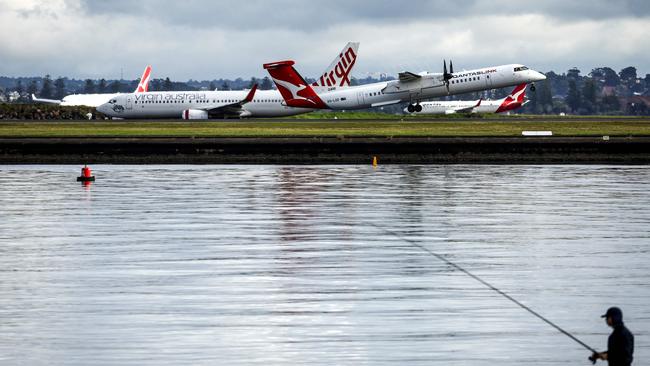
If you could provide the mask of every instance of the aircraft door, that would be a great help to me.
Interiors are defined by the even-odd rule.
[[[485,85],[487,89],[491,89],[492,85],[492,80],[490,75],[487,75],[484,77],[485,81]]]
[[[133,101],[132,96],[126,96],[126,109],[128,110],[132,110],[133,105]]]
[[[365,104],[365,102],[364,93],[362,92],[358,92],[358,103],[361,105]]]

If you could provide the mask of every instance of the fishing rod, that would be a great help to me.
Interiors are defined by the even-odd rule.
[[[543,316],[506,293],[474,274],[457,264],[449,260],[445,257],[428,249],[415,241],[407,238],[398,233],[378,226],[373,224],[369,224],[392,235],[424,251],[449,265],[450,266],[474,279],[517,305],[535,316],[570,338],[588,350],[594,353],[597,353],[597,351],[582,341]],[[595,359],[590,358],[590,360],[595,363]]]

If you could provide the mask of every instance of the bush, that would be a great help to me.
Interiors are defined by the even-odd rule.
[[[93,108],[89,107],[65,107],[56,105],[38,104],[0,104],[0,120],[87,120],[87,114],[90,112],[95,120],[103,120],[104,116]]]

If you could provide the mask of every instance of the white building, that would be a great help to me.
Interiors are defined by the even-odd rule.
[[[9,102],[13,102],[17,101],[21,97],[19,93],[17,91],[13,91],[8,94]]]

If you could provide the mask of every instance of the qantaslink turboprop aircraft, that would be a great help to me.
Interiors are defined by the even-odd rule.
[[[317,90],[308,85],[293,66],[295,61],[282,61],[264,65],[281,92],[287,106],[303,108],[342,110],[363,109],[405,102],[409,102],[408,112],[417,112],[422,111],[421,101],[433,98],[445,96],[513,86],[524,83],[532,83],[546,79],[545,75],[519,64],[514,64],[491,67],[454,73],[452,63],[448,73],[445,61],[443,73],[425,73],[416,74],[409,72],[400,73],[398,80],[389,81],[333,90]]]
[[[98,111],[112,117],[132,119],[163,118],[175,118],[203,120],[213,118],[238,117],[273,117],[297,115],[313,111],[316,108],[292,107],[286,105],[280,92],[276,90],[257,91],[255,87],[249,91],[196,91],[174,92],[152,92],[140,94],[125,94],[119,95],[97,108]],[[343,89],[350,85],[350,74],[356,63],[358,53],[359,43],[350,42],[345,47],[335,58],[331,64],[312,86],[316,90],[322,91]]]

